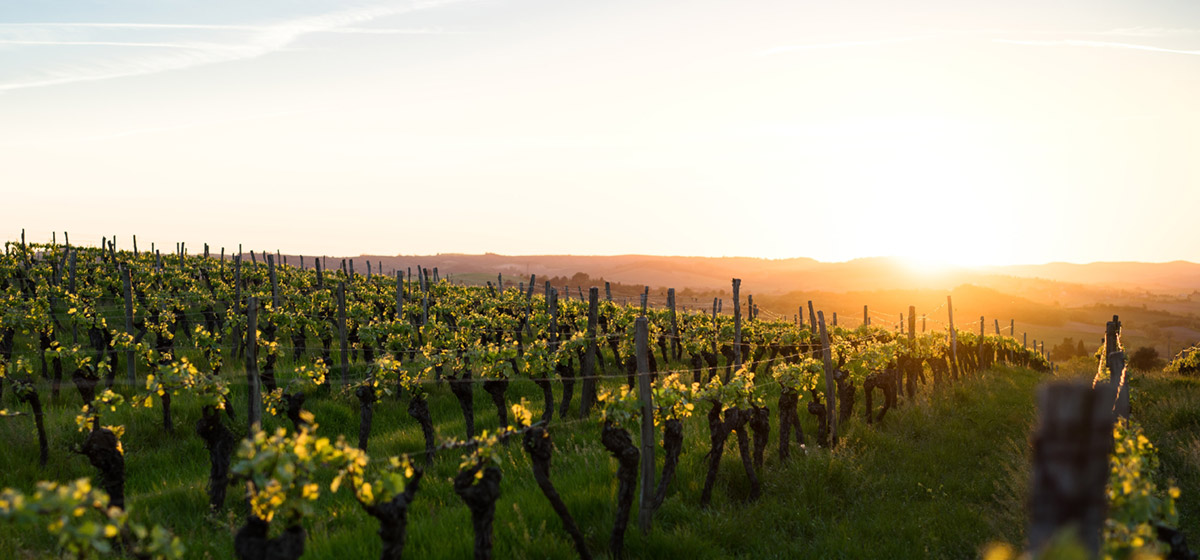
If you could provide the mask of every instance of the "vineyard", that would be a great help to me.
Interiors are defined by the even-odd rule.
[[[996,387],[1033,383],[1052,367],[1040,353],[1012,337],[954,330],[918,334],[912,312],[901,331],[867,325],[852,329],[833,326],[810,304],[807,317],[761,319],[751,303],[744,316],[735,278],[732,314],[675,309],[673,293],[664,307],[616,304],[595,288],[574,298],[532,278],[517,285],[456,286],[432,271],[358,274],[350,266],[287,266],[268,253],[250,258],[135,250],[8,242],[0,269],[0,403],[5,444],[0,511],[0,555],[32,558],[54,551],[83,558],[103,556],[242,558],[461,556],[598,557],[710,554],[680,538],[673,549],[633,549],[641,536],[717,510],[727,513],[771,496],[785,467],[827,471],[846,436],[887,447],[881,428],[899,422],[953,423],[949,399],[1004,392]],[[812,502],[840,508],[829,496],[815,496]],[[853,488],[829,489],[842,499]]]

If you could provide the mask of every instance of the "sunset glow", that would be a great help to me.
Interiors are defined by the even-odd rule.
[[[804,256],[830,261],[889,254],[928,263],[991,264],[1061,261],[1200,259],[1192,218],[1200,198],[1200,110],[1200,7],[1128,3],[1099,8],[1081,1],[1057,5],[926,2],[901,11],[879,1],[822,7],[794,4],[511,2],[440,2],[164,4],[151,9],[129,1],[91,8],[32,3],[4,11],[0,26],[0,112],[5,224],[40,240],[65,229],[87,244],[104,237],[233,248],[242,243],[294,253],[379,254],[451,252]]]

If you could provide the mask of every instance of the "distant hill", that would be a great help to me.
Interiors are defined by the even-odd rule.
[[[730,312],[730,279],[742,278],[743,304],[750,294],[766,316],[793,318],[810,299],[830,316],[837,312],[842,325],[856,326],[862,323],[865,304],[874,324],[895,326],[911,304],[920,315],[928,314],[927,328],[941,330],[948,320],[945,305],[947,295],[954,297],[955,321],[960,328],[976,330],[983,315],[986,331],[994,333],[997,319],[1004,333],[1012,320],[1016,336],[1056,342],[1068,337],[1092,343],[1103,331],[1104,322],[1116,314],[1123,318],[1126,345],[1154,345],[1162,352],[1200,341],[1200,264],[1188,262],[1152,263],[1120,262],[1080,264],[1061,263],[975,268],[923,269],[897,258],[866,258],[830,264],[807,258],[775,259],[629,255],[610,256],[461,254],[386,256],[362,255],[353,257],[356,273],[365,274],[368,260],[374,273],[437,268],[441,276],[476,285],[495,280],[500,273],[508,286],[526,282],[536,273],[539,292],[547,279],[573,299],[590,287],[612,282],[614,299],[635,301],[645,285],[650,287],[650,305],[664,305],[666,288],[677,288],[681,307],[711,309],[714,297],[724,301],[723,312]],[[340,267],[341,257],[326,259],[328,267]],[[297,257],[289,255],[289,263],[298,263]]]

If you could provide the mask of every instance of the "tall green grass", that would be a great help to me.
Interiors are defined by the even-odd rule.
[[[1028,435],[1034,416],[1033,389],[1045,376],[1023,369],[1000,367],[934,395],[926,392],[889,413],[883,424],[864,424],[861,391],[854,419],[842,427],[842,444],[832,452],[814,446],[815,422],[806,413],[802,420],[810,444],[784,464],[776,457],[776,432],[767,451],[762,497],[754,502],[733,442],[723,458],[711,508],[700,509],[698,502],[707,462],[708,434],[701,405],[686,423],[684,451],[672,491],[645,535],[637,530],[636,507],[625,542],[628,558],[960,558],[976,556],[982,544],[997,539],[1020,543],[1024,535],[1024,498],[1028,475]],[[209,516],[205,488],[209,468],[206,449],[193,430],[200,411],[187,395],[174,399],[175,435],[163,433],[159,409],[126,411],[105,416],[103,423],[126,425],[127,503],[136,520],[166,525],[181,537],[193,558],[231,558],[233,534],[245,513],[241,487],[231,488],[225,512]],[[569,419],[556,418],[550,429],[556,445],[551,477],[597,556],[604,557],[615,514],[616,465],[599,442],[600,427],[595,419],[577,420],[578,386]],[[573,545],[532,477],[530,461],[514,440],[499,453],[503,473],[502,494],[496,506],[495,553],[497,558],[574,558]],[[52,455],[48,468],[38,469],[36,437],[30,417],[0,419],[0,484],[29,491],[37,480],[64,480],[95,475],[86,459],[68,450],[82,438],[73,425],[81,403],[73,387],[66,385],[59,403],[48,404],[47,425]],[[443,451],[425,477],[410,512],[406,554],[413,558],[465,558],[472,552],[470,513],[450,488],[460,456]],[[333,496],[325,489],[316,509],[323,513],[305,521],[309,544],[304,558],[321,559],[378,557],[377,525],[344,490]],[[379,458],[424,449],[420,428],[405,412],[406,400],[389,397],[377,404],[369,454]],[[356,440],[359,407],[351,395],[325,393],[311,396],[305,407],[316,415],[320,435]],[[49,535],[0,527],[0,557],[37,558],[52,553],[54,544]],[[431,387],[430,407],[439,440],[464,436],[463,419],[448,386]],[[541,410],[541,391],[529,381],[514,381],[508,393],[510,403],[527,397],[536,416]],[[477,429],[496,429],[495,409],[480,386],[475,393]],[[234,386],[235,434],[245,434],[245,386]],[[266,429],[289,425],[284,418],[266,418]],[[1200,460],[1200,444],[1192,437],[1193,459]],[[773,406],[776,394],[771,386],[767,403]],[[1197,417],[1183,418],[1184,426],[1193,426]],[[49,402],[49,388],[42,383],[41,392]]]

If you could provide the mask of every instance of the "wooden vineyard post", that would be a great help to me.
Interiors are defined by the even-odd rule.
[[[718,349],[719,336],[718,317],[718,298],[714,297],[713,300],[712,315],[713,329],[712,352],[713,356],[719,356]]]
[[[1126,364],[1125,355],[1119,341],[1121,326],[1118,315],[1114,315],[1113,320],[1107,323],[1106,327],[1105,348],[1106,362],[1108,366],[1110,375],[1110,383],[1115,392],[1114,413],[1118,417],[1127,419],[1129,415],[1129,391],[1126,378]]]
[[[316,274],[317,284],[317,289],[323,289],[323,268],[321,260],[314,257],[314,266]]]
[[[1102,384],[1094,389],[1083,383],[1051,383],[1037,390],[1038,423],[1033,438],[1033,458],[1028,535],[1031,550],[1036,555],[1063,529],[1074,527],[1080,540],[1091,557],[1097,557],[1101,542],[1101,530],[1107,516],[1106,484],[1110,473],[1109,455],[1113,447],[1113,388]]]
[[[605,284],[606,301],[612,303],[612,298],[611,287],[610,282],[606,281]]]
[[[804,328],[805,326],[804,313],[804,309],[803,305],[798,307],[798,312],[796,316],[797,328]]]
[[[241,254],[233,255],[234,269],[234,287],[235,291],[234,306],[240,306],[242,301],[241,260]],[[243,334],[240,329],[240,325],[235,324],[233,328],[235,342],[235,355],[241,355],[244,350],[244,343]]]
[[[834,312],[830,315],[832,315],[832,324],[833,328],[838,326],[838,321],[837,314],[838,313]]]
[[[679,338],[677,322],[676,299],[676,293],[674,288],[668,288],[668,302],[671,325],[671,329],[670,334],[672,338],[672,350],[677,360],[681,355],[681,345]]]
[[[950,356],[951,378],[956,380],[960,374],[958,366],[957,353],[957,336],[953,318],[952,296],[947,295],[947,306],[949,322],[950,342]]]
[[[815,331],[818,327],[817,318],[812,300],[808,300],[807,303],[809,313],[810,323]]]
[[[69,270],[68,275],[68,284],[69,290],[72,295],[76,295],[76,272],[77,250],[72,250],[70,254]],[[76,321],[72,320],[72,330],[73,344],[78,342],[78,330]]]
[[[823,311],[818,313],[817,321],[822,347],[822,355],[825,375],[826,415],[830,441],[830,449],[836,448],[837,439],[837,392],[829,336],[826,328]]]
[[[340,380],[343,387],[349,386],[349,357],[347,336],[346,313],[346,295],[345,282],[339,282],[337,297],[339,328],[340,356]]]
[[[648,285],[643,292],[640,297],[641,306],[641,310],[640,314],[644,316],[646,314],[648,301]]]
[[[598,355],[597,334],[599,291],[597,287],[590,287],[588,298],[589,304],[587,330],[586,335],[587,342],[582,369],[582,383],[580,413],[580,418],[584,418],[589,414],[590,410],[596,399],[596,384],[595,367]]]
[[[869,310],[867,305],[863,305],[863,326],[869,326],[870,324]]]
[[[900,328],[898,329],[900,332],[900,334],[904,334],[904,315],[902,312],[900,315],[900,324],[899,322]]]
[[[915,306],[910,306],[908,313],[908,338],[910,351],[915,348],[915,335],[916,321]]]
[[[278,311],[280,307],[279,299],[278,276],[277,278],[275,256],[269,253],[266,255],[268,263],[269,275],[272,286],[272,305],[274,310]]]
[[[734,373],[742,368],[743,362],[743,358],[741,352],[741,308],[739,295],[741,280],[733,277],[732,282],[734,309],[734,343],[733,347],[734,359]]]
[[[998,319],[994,319],[994,324],[995,334],[998,336],[1002,335],[1001,334]]]
[[[261,428],[262,406],[262,400],[260,382],[257,363],[257,322],[258,300],[255,296],[247,297],[246,361],[245,365],[248,383],[248,413],[249,433],[251,438]]]
[[[396,320],[400,321],[403,320],[403,313],[404,297],[402,272],[397,270],[395,273],[395,292],[396,314]]]
[[[977,369],[981,370],[984,366],[984,351],[985,343],[984,345],[985,333],[985,317],[981,316],[980,319],[980,328],[978,346],[978,352]]]
[[[121,270],[122,274],[123,292],[125,307],[125,329],[128,336],[134,337],[133,316],[133,307],[131,281],[131,270],[127,267],[122,266]],[[136,386],[136,366],[133,347],[129,347],[126,351],[127,373],[127,378],[131,387]]]
[[[548,288],[546,300],[547,312],[550,320],[549,325],[550,336],[549,347],[551,352],[557,351],[559,344],[558,309],[557,290],[553,288]]]
[[[641,419],[640,457],[641,461],[641,490],[639,504],[639,525],[643,533],[648,533],[651,527],[655,487],[655,466],[654,455],[656,440],[653,418],[653,406],[648,357],[648,319],[643,315],[636,319],[635,330],[636,357],[638,376],[639,398],[642,410]]]

